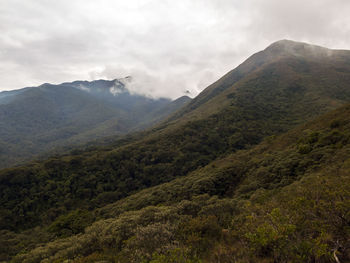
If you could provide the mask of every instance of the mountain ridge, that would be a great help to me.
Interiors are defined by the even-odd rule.
[[[36,87],[30,87],[19,90],[0,93],[0,144],[3,148],[1,156],[0,166],[8,166],[17,162],[28,160],[34,156],[45,153],[58,146],[63,147],[80,144],[103,137],[114,135],[122,135],[128,132],[143,129],[158,122],[190,100],[187,96],[181,103],[162,98],[154,99],[138,95],[132,95],[121,81],[117,80],[108,81],[104,80],[99,80],[94,82],[80,81],[55,85],[46,83]],[[82,89],[81,83],[89,87],[89,91]]]
[[[18,262],[69,260],[80,262],[100,260],[127,262],[166,262],[168,258],[196,262],[202,260],[209,262],[232,262],[232,258],[245,262],[283,262],[289,259],[306,262],[328,262],[332,260],[332,253],[336,249],[344,260],[350,258],[348,251],[342,252],[334,245],[338,242],[346,248],[348,233],[338,215],[349,215],[343,213],[348,206],[348,185],[341,182],[348,182],[349,162],[348,158],[350,137],[349,123],[350,83],[350,51],[343,51],[316,59],[314,55],[295,56],[290,54],[281,57],[279,45],[295,44],[283,41],[265,51],[256,54],[202,92],[199,96],[161,123],[141,133],[131,135],[121,143],[117,141],[104,148],[97,147],[84,151],[52,157],[42,162],[33,162],[25,166],[0,170],[1,199],[0,228],[5,234],[3,243],[12,248],[18,245],[12,256]],[[34,228],[41,234],[37,239],[28,235]],[[297,52],[305,53],[302,43],[297,45]],[[322,202],[314,203],[317,194]],[[337,200],[337,207],[331,204],[331,200]],[[298,194],[293,198],[293,186]],[[25,238],[26,244],[19,242]],[[270,52],[276,52],[272,58]]]
[[[331,57],[336,58],[333,60],[341,59],[342,63],[349,65],[349,59],[350,52],[346,50],[333,50],[318,46],[305,43],[288,40],[281,40],[273,43],[263,50],[254,54],[234,69],[235,70],[230,71],[217,81],[211,85],[200,94],[185,108],[180,111],[177,116],[181,116],[181,111],[187,114],[197,109],[202,104],[210,100],[218,94],[223,92],[228,89],[230,89],[233,85],[237,85],[243,76],[244,75],[252,73],[257,69],[267,64],[276,62],[276,60],[290,58],[296,59],[304,56],[308,54],[306,58],[310,62],[314,63],[313,59],[318,57],[315,55],[319,53],[323,54],[322,59],[315,59],[319,63],[323,63],[325,58],[327,63],[332,62]],[[215,103],[220,106],[223,102],[220,101]],[[320,50],[323,52],[312,52],[315,50]],[[301,54],[293,51],[298,51],[302,50]],[[216,110],[220,110],[219,106]],[[173,119],[177,119],[176,115]],[[298,57],[293,55],[298,54]]]

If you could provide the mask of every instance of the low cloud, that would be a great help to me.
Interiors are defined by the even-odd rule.
[[[82,79],[91,80],[101,78],[121,78],[129,75],[133,77],[132,91],[154,97],[165,97],[176,98],[188,92],[194,96],[214,81],[239,64],[251,54],[264,48],[272,42],[285,38],[308,42],[333,48],[350,49],[350,20],[349,16],[350,4],[348,0],[313,0],[307,1],[293,0],[249,0],[245,1],[227,0],[181,0],[177,1],[163,0],[133,0],[125,1],[103,0],[99,1],[87,0],[62,0],[54,2],[47,0],[0,0],[0,68],[1,90],[17,89],[27,86],[39,85],[44,82],[57,83]]]

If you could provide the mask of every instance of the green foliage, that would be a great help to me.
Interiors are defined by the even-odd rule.
[[[153,256],[151,261],[148,262],[152,263],[201,263],[201,261],[197,259],[191,257],[182,249],[174,249],[162,254],[155,253]]]
[[[268,198],[262,204],[251,203],[252,206],[247,207],[241,218],[233,221],[233,230],[238,239],[243,239],[246,249],[252,252],[246,253],[247,257],[271,258],[275,261],[290,262],[312,262],[316,260],[320,262],[328,262],[332,260],[332,251],[348,247],[350,238],[350,229],[348,225],[350,218],[349,202],[350,192],[348,175],[344,176],[327,175],[326,176],[314,175],[292,185],[284,188],[276,194]],[[344,250],[342,257],[348,259],[349,251]]]
[[[174,243],[175,240],[174,235],[174,226],[168,223],[154,223],[156,224],[151,224],[141,227],[142,226],[137,227],[133,236],[124,242],[124,250],[123,255],[131,262],[135,262],[148,261],[152,259],[154,254],[163,254],[177,246]]]
[[[190,248],[194,256],[202,255],[209,251],[214,246],[215,242],[219,241],[221,237],[221,228],[219,225],[215,216],[209,216],[205,217],[200,217],[192,218],[188,220],[184,220],[179,226],[178,232],[179,240],[186,246]]]
[[[310,152],[311,150],[312,152],[312,147],[308,144],[301,144],[303,145],[299,145],[298,148],[298,152],[302,154],[306,154]]]
[[[93,222],[93,216],[88,211],[84,210],[77,209],[67,214],[59,216],[48,228],[48,231],[54,233],[58,236],[60,237],[64,237],[83,232],[84,229]]]

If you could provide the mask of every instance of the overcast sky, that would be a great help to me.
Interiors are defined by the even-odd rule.
[[[344,0],[126,0],[0,0],[0,90],[8,90],[37,85],[47,82],[54,83],[77,80],[112,79],[132,75],[134,83],[131,88],[136,92],[149,95],[175,98],[184,94],[187,89],[193,96],[224,74],[238,65],[253,53],[263,49],[271,43],[281,39],[289,39],[308,42],[332,48],[350,49],[350,0]]]

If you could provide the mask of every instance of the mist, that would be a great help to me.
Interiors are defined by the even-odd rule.
[[[124,1],[61,0],[54,3],[47,0],[16,0],[10,1],[0,0],[0,75],[1,83],[0,90],[9,90],[38,85],[48,82],[57,84],[68,81],[123,78],[132,75],[133,81],[128,87],[132,92],[154,97],[163,97],[174,98],[187,94],[194,96],[252,54],[281,39],[289,39],[306,42],[337,49],[350,49],[350,34],[349,1],[341,0],[280,1],[276,0],[261,1],[257,0],[239,1],[220,0],[166,1],[154,0],[140,1],[136,0]]]

